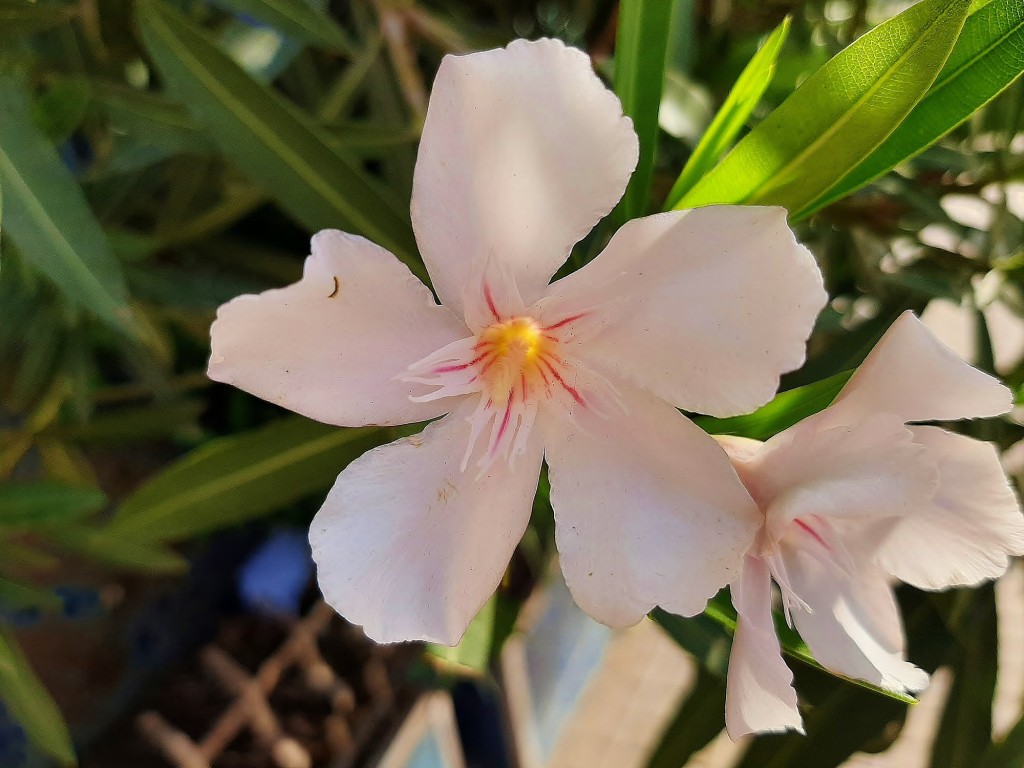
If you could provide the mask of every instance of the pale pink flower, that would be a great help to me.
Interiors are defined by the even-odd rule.
[[[708,597],[734,578],[758,524],[758,514],[721,448],[675,408],[726,416],[749,411],[773,397],[780,374],[802,364],[806,339],[826,296],[812,255],[797,243],[780,208],[724,207],[661,214],[626,223],[592,264],[550,285],[548,281],[573,247],[619,200],[637,160],[637,137],[617,98],[600,83],[585,55],[552,40],[514,42],[504,49],[444,59],[434,83],[414,177],[412,220],[419,246],[442,306],[395,256],[359,237],[328,230],[315,236],[301,282],[224,305],[213,328],[209,375],[312,418],[343,427],[404,424],[445,416],[414,436],[371,450],[343,471],[311,526],[310,537],[322,590],[329,603],[379,641],[426,639],[454,645],[497,585],[528,523],[543,457],[547,459],[561,566],[577,602],[595,618],[615,627],[635,623],[656,604],[687,615],[701,611]]]
[[[734,437],[720,437],[748,491],[763,513],[763,526],[731,591],[738,618],[728,673],[726,723],[733,739],[750,732],[803,730],[791,674],[781,655],[771,615],[771,582],[779,586],[785,611],[817,660],[828,669],[902,694],[926,687],[928,676],[905,660],[903,627],[890,583],[896,579],[926,590],[973,584],[1002,575],[1011,555],[1024,554],[1024,523],[1016,497],[1003,474],[995,446],[935,427],[907,423],[996,416],[1011,410],[1010,391],[994,378],[973,368],[936,340],[912,313],[906,312],[894,323],[830,406],[763,443]]]

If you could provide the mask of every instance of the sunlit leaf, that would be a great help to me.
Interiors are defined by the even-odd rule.
[[[710,433],[733,435],[759,440],[765,440],[825,408],[833,401],[852,374],[852,370],[834,375],[827,379],[780,393],[770,403],[747,415],[727,418],[697,417],[694,422]]]
[[[805,209],[882,143],[927,91],[944,64],[965,20],[970,0],[923,0],[862,36],[806,80],[787,100],[760,123],[709,173],[675,205],[678,209],[714,204],[778,204],[793,212]]]
[[[920,152],[950,131],[1004,90],[1024,72],[1024,4],[1018,0],[992,0],[969,17],[942,71],[924,98],[885,141],[820,199],[799,213],[797,217],[803,217],[847,195]]]
[[[665,208],[670,209],[697,183],[724,154],[733,143],[770,83],[774,74],[779,53],[787,37],[791,19],[787,17],[767,38],[745,68],[731,90],[722,106],[701,138],[676,181],[665,203]]]
[[[667,45],[673,3],[666,0],[624,0],[620,3],[615,55],[614,85],[626,115],[632,118],[639,139],[640,153],[638,165],[629,183],[619,210],[622,219],[627,220],[643,215],[646,211],[658,137],[658,116],[664,82]]]

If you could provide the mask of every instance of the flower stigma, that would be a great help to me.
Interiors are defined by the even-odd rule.
[[[478,393],[481,397],[473,414],[467,418],[471,428],[467,449],[461,466],[464,472],[479,440],[487,432],[487,447],[476,463],[482,473],[500,456],[511,463],[524,449],[539,408],[543,402],[553,401],[563,412],[590,405],[579,384],[584,373],[589,384],[608,389],[607,382],[582,368],[569,353],[572,325],[588,313],[571,315],[546,324],[530,313],[502,316],[493,306],[489,292],[485,290],[493,321],[472,336],[452,343],[412,365],[398,377],[402,380],[436,387],[432,392],[410,397],[414,402],[425,402],[442,398]]]

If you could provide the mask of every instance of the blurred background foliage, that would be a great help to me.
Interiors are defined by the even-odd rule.
[[[832,301],[819,320],[804,368],[785,377],[780,398],[749,417],[699,421],[708,430],[764,438],[824,406],[892,320],[906,308],[943,314],[973,361],[1024,393],[1024,83],[1024,7],[1019,0],[928,0],[915,4],[883,0],[635,0],[392,0],[0,0],[0,698],[37,746],[62,763],[74,760],[68,731],[16,640],[16,626],[68,610],[59,588],[83,568],[121,578],[181,574],[216,530],[307,521],[345,463],[401,432],[393,429],[340,430],[309,422],[205,378],[209,325],[220,302],[298,279],[311,232],[330,226],[358,232],[384,245],[424,277],[407,216],[412,174],[431,79],[442,55],[499,46],[516,37],[556,36],[589,52],[636,122],[642,149],[640,167],[619,209],[576,248],[567,269],[586,263],[623,220],[666,208],[718,203],[784,204],[822,267]],[[990,708],[996,676],[996,626],[991,588],[935,596],[903,590],[911,659],[928,670],[950,665],[955,677],[932,762],[933,768],[1018,766],[1024,762],[1024,723],[993,743]],[[857,750],[879,750],[893,739],[907,704],[821,672],[791,632],[785,639],[808,710],[808,736],[770,736],[752,743],[742,766],[828,768]],[[698,684],[665,735],[651,766],[675,767],[720,732],[731,609],[725,594],[698,618],[655,617],[703,665]],[[533,522],[503,585],[458,649],[435,651],[454,667],[487,668],[552,552],[550,511],[542,481]],[[968,424],[973,434],[1009,447],[1024,437],[1013,418]],[[860,37],[889,18],[887,32]]]

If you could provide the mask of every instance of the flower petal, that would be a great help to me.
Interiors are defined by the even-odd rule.
[[[1024,521],[1018,501],[1001,468],[997,451],[991,444],[947,432],[937,427],[918,426],[912,428],[915,441],[926,447],[930,457],[938,463],[940,483],[932,502],[901,521],[883,543],[877,558],[883,569],[900,580],[923,589],[942,589],[956,585],[971,585],[1000,576],[1008,567],[1010,555],[1024,555]]]
[[[627,413],[599,414],[592,408],[579,408],[572,418],[549,417],[542,420],[561,568],[577,603],[597,620],[616,628],[636,623],[657,604],[679,615],[695,615],[720,588],[734,579],[762,518],[734,472],[723,450],[708,436],[670,406],[647,393],[624,385],[619,392]]]
[[[286,287],[237,298],[222,306],[211,329],[212,351],[208,374],[213,380],[229,383],[252,394],[319,421],[341,426],[386,425],[411,423],[433,418],[450,410],[451,400],[422,403],[409,402],[410,395],[427,393],[430,388],[395,380],[409,365],[470,332],[449,311],[435,303],[428,289],[393,255],[363,238],[327,229],[314,236],[301,281]]]
[[[481,477],[474,469],[459,471],[470,430],[466,419],[475,404],[468,398],[446,417],[427,426],[422,433],[367,452],[343,471],[310,527],[310,541],[322,591],[327,602],[350,621],[362,625],[367,635],[378,642],[425,640],[456,645],[472,619],[498,586],[513,552],[528,525],[542,458],[541,442],[535,435],[513,464],[495,460]]]
[[[928,675],[903,659],[903,630],[895,599],[882,571],[875,566],[861,561],[857,570],[848,574],[837,574],[823,561],[799,550],[787,548],[785,558],[790,585],[813,611],[793,610],[793,618],[797,628],[817,661],[827,668],[846,676],[861,679],[899,693],[919,691],[928,685]]]
[[[906,311],[896,320],[860,366],[831,406],[822,413],[833,423],[853,423],[869,414],[884,412],[895,414],[905,421],[932,421],[996,416],[1012,409],[1011,392],[995,378],[971,366],[939,341],[912,312]]]
[[[731,416],[754,410],[775,396],[781,374],[799,367],[805,358],[805,343],[827,298],[820,273],[811,254],[797,242],[787,223],[784,208],[720,206],[658,214],[626,223],[592,263],[552,285],[546,304],[555,305],[563,315],[590,310],[592,323],[601,325],[599,334],[587,342],[587,358],[602,358],[606,364],[679,408],[719,416]]]
[[[783,659],[772,616],[772,595],[769,569],[761,559],[747,555],[741,576],[731,587],[732,601],[738,616],[729,662],[726,702],[726,724],[729,735],[734,740],[751,733],[780,732],[791,729],[803,733],[802,719],[797,704],[797,695],[792,685],[793,675]]]
[[[802,518],[880,518],[906,515],[927,504],[937,485],[937,471],[926,450],[914,442],[912,434],[897,417],[881,413],[855,426],[819,427],[813,417],[771,438],[757,455],[739,469],[751,494],[766,512],[768,529],[776,541],[788,530],[792,521]]]
[[[586,55],[555,40],[516,41],[505,48],[443,59],[434,83],[415,170],[411,215],[418,243],[438,295],[445,305],[459,311],[467,283],[480,260],[493,258],[513,271],[526,304],[533,303],[572,248],[619,201],[638,159],[638,142],[630,120],[623,116],[620,101],[598,80]]]

